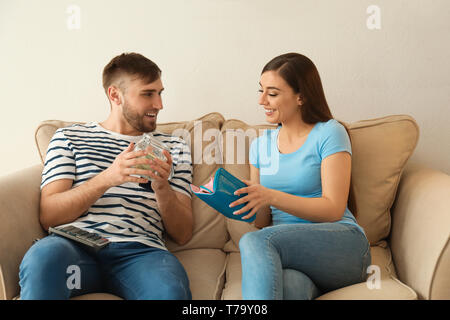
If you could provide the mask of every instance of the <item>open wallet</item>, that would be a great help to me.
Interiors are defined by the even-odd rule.
[[[252,222],[256,219],[256,214],[248,219],[241,219],[251,211],[248,211],[238,215],[234,215],[233,212],[245,207],[246,203],[241,204],[232,208],[229,207],[229,204],[248,194],[234,195],[234,192],[239,189],[243,188],[247,186],[243,181],[234,176],[223,168],[219,168],[207,184],[198,187],[190,183],[190,187],[193,193],[203,201],[216,210],[228,218],[248,222]]]

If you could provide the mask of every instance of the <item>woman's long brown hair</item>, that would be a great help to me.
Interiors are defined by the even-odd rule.
[[[276,57],[267,63],[263,69],[261,74],[267,71],[276,71],[288,84],[295,92],[300,94],[303,104],[300,110],[302,119],[305,123],[312,124],[319,122],[326,122],[331,119],[334,119],[326,100],[322,84],[317,68],[311,60],[305,56],[297,53],[288,53]],[[357,216],[357,209],[355,199],[353,185],[351,181],[348,200],[348,207],[355,217]],[[336,120],[345,127],[351,143],[351,137],[347,125],[340,121]]]

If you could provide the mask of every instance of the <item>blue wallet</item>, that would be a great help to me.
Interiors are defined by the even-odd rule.
[[[205,185],[198,187],[191,184],[190,187],[193,193],[203,201],[228,218],[247,222],[251,222],[255,220],[256,214],[248,219],[241,219],[251,211],[248,211],[238,215],[234,215],[233,212],[245,207],[246,203],[230,208],[229,204],[248,194],[234,195],[234,192],[239,189],[246,187],[247,185],[243,182],[224,169],[223,168],[219,168],[209,182]]]

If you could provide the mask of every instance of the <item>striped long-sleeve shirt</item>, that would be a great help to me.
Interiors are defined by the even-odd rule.
[[[108,189],[89,209],[73,222],[65,225],[73,225],[88,231],[95,231],[112,242],[135,241],[154,247],[166,249],[162,236],[163,230],[163,224],[154,192],[148,186],[128,182],[121,185]],[[105,129],[95,122],[82,125],[78,124],[57,130],[52,138],[48,147],[42,176],[41,189],[46,185],[58,179],[69,179],[73,180],[72,188],[77,187],[109,167],[120,153],[132,142],[138,142],[142,136],[132,136],[122,135]],[[192,181],[192,165],[190,149],[186,142],[180,138],[154,131],[153,137],[164,143],[169,147],[173,162],[174,175],[169,182],[173,190],[192,197],[189,186]]]

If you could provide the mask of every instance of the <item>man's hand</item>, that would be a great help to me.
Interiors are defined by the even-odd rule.
[[[172,162],[173,164],[172,158],[169,152],[163,149],[163,153],[168,161],[163,161],[159,159],[155,158],[156,159],[151,160],[150,167],[154,172],[148,170],[148,174],[152,179],[151,188],[156,192],[164,189],[169,187],[168,179],[170,175],[172,168]]]
[[[130,176],[133,175],[149,175],[149,170],[134,168],[134,166],[141,164],[150,164],[151,160],[144,157],[146,154],[146,150],[137,151],[133,151],[134,147],[133,141],[123,152],[118,155],[110,167],[105,170],[100,174],[104,182],[108,187],[112,187],[120,185],[127,182],[143,183],[147,183],[149,181],[147,179],[138,177]]]

